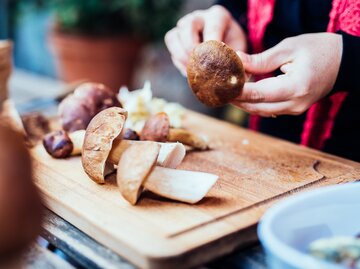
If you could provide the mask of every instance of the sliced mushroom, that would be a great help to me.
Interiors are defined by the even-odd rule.
[[[160,150],[157,161],[157,165],[164,167],[172,168],[176,168],[181,163],[184,158],[186,154],[186,150],[183,144],[178,142],[173,142],[175,143],[159,143],[160,147]],[[141,144],[141,141],[137,142]]]
[[[109,154],[108,160],[112,163],[117,164],[117,163],[124,151],[132,145],[137,144],[147,144],[152,143],[160,145],[160,151],[157,160],[157,165],[170,168],[175,168],[181,163],[185,156],[186,150],[183,144],[178,142],[170,143],[162,143],[146,141],[140,141],[122,140],[118,138],[113,141],[113,145],[111,150]]]
[[[126,110],[116,107],[112,107],[101,112],[96,115],[89,124],[83,139],[77,137],[76,143],[82,144],[74,147],[78,147],[82,145],[82,161],[85,171],[91,179],[98,183],[104,183],[104,166],[106,162],[117,165],[123,152],[133,144],[160,144],[160,153],[156,163],[159,165],[174,168],[178,166],[186,155],[185,147],[180,143],[158,143],[146,141],[140,141],[122,140],[121,133],[126,117]]]
[[[121,194],[130,204],[135,205],[144,187],[150,191],[160,196],[178,201],[189,203],[196,203],[202,199],[208,192],[217,180],[218,176],[207,173],[172,169],[156,166],[155,163],[159,153],[159,145],[150,143],[142,144],[137,143],[132,145],[123,152],[118,163],[117,172],[117,181]]]
[[[191,171],[181,170],[175,170],[167,168],[159,167],[155,167],[147,179],[145,184],[145,188],[154,193],[167,198],[192,204],[199,202],[208,192],[218,179],[218,176],[213,174],[208,173]]]
[[[168,115],[163,112],[161,112],[151,117],[146,121],[144,126],[140,135],[140,139],[150,141],[167,142],[179,142],[192,147],[196,149],[205,150],[209,148],[207,141],[203,138],[189,131],[184,129],[174,128],[170,128],[170,123]]]
[[[127,201],[133,205],[135,205],[143,189],[142,185],[155,165],[160,149],[159,145],[155,143],[144,143],[142,144],[135,144],[126,149],[122,155],[118,163],[117,180],[118,186],[122,195]]]

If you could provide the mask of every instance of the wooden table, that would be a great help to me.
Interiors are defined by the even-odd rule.
[[[25,268],[116,268],[136,268],[115,253],[97,242],[69,223],[52,212],[47,210],[42,232],[40,242],[36,243],[25,256]],[[56,102],[51,100],[62,91],[64,84],[58,81],[34,75],[17,70],[13,76],[10,84],[11,96],[15,101],[18,108],[22,113],[37,110],[49,115],[55,114],[56,108]],[[200,268],[223,268],[262,269],[266,268],[265,261],[265,256],[260,245],[256,244],[245,249],[239,250],[228,256],[212,262]],[[65,259],[59,258],[64,255],[54,255],[54,249],[57,249],[56,254],[60,251],[65,254]],[[44,239],[50,243],[49,247],[44,247]]]

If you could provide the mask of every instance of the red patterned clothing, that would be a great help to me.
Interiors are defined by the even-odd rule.
[[[360,161],[360,113],[357,109],[360,105],[360,45],[360,0],[354,0],[275,0],[246,0],[231,1],[219,1],[231,11],[237,9],[234,15],[248,32],[252,52],[259,52],[275,45],[284,38],[304,33],[323,32],[337,32],[343,35],[343,53],[341,65],[334,89],[330,95],[312,106],[307,112],[299,116],[280,116],[274,119],[251,117],[250,127],[257,128],[259,131],[298,143],[352,159]]]

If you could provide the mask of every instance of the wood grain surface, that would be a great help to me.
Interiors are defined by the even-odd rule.
[[[34,162],[34,174],[35,180],[45,199],[47,207],[98,241],[141,268],[186,268],[201,264],[232,251],[237,247],[246,245],[256,240],[256,225],[267,208],[277,201],[294,193],[307,189],[356,180],[360,178],[360,164],[249,131],[239,127],[189,111],[185,120],[185,127],[199,134],[206,135],[209,139],[212,150],[204,152],[189,152],[180,168],[184,169],[214,173],[220,176],[219,181],[204,199],[196,205],[188,205],[159,198],[149,193],[145,193],[137,206],[131,206],[120,196],[114,177],[108,177],[106,185],[99,185],[90,180],[83,171],[79,156],[64,160],[56,160],[47,155],[42,146],[35,147],[32,151]]]

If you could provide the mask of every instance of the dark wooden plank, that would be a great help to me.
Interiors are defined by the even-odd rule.
[[[231,254],[213,262],[208,265],[208,269],[226,269],[230,268],[235,269],[266,269],[267,267],[266,265],[265,254],[262,248],[259,244],[257,244],[242,250],[238,250]]]
[[[35,243],[24,256],[23,264],[22,268],[27,269],[74,269],[74,267],[70,264],[53,253],[45,248],[43,248],[37,244]]]
[[[46,215],[43,227],[42,236],[48,241],[82,266],[86,268],[108,268],[131,269],[136,268],[112,251],[100,244],[72,225],[50,211],[46,209]]]

